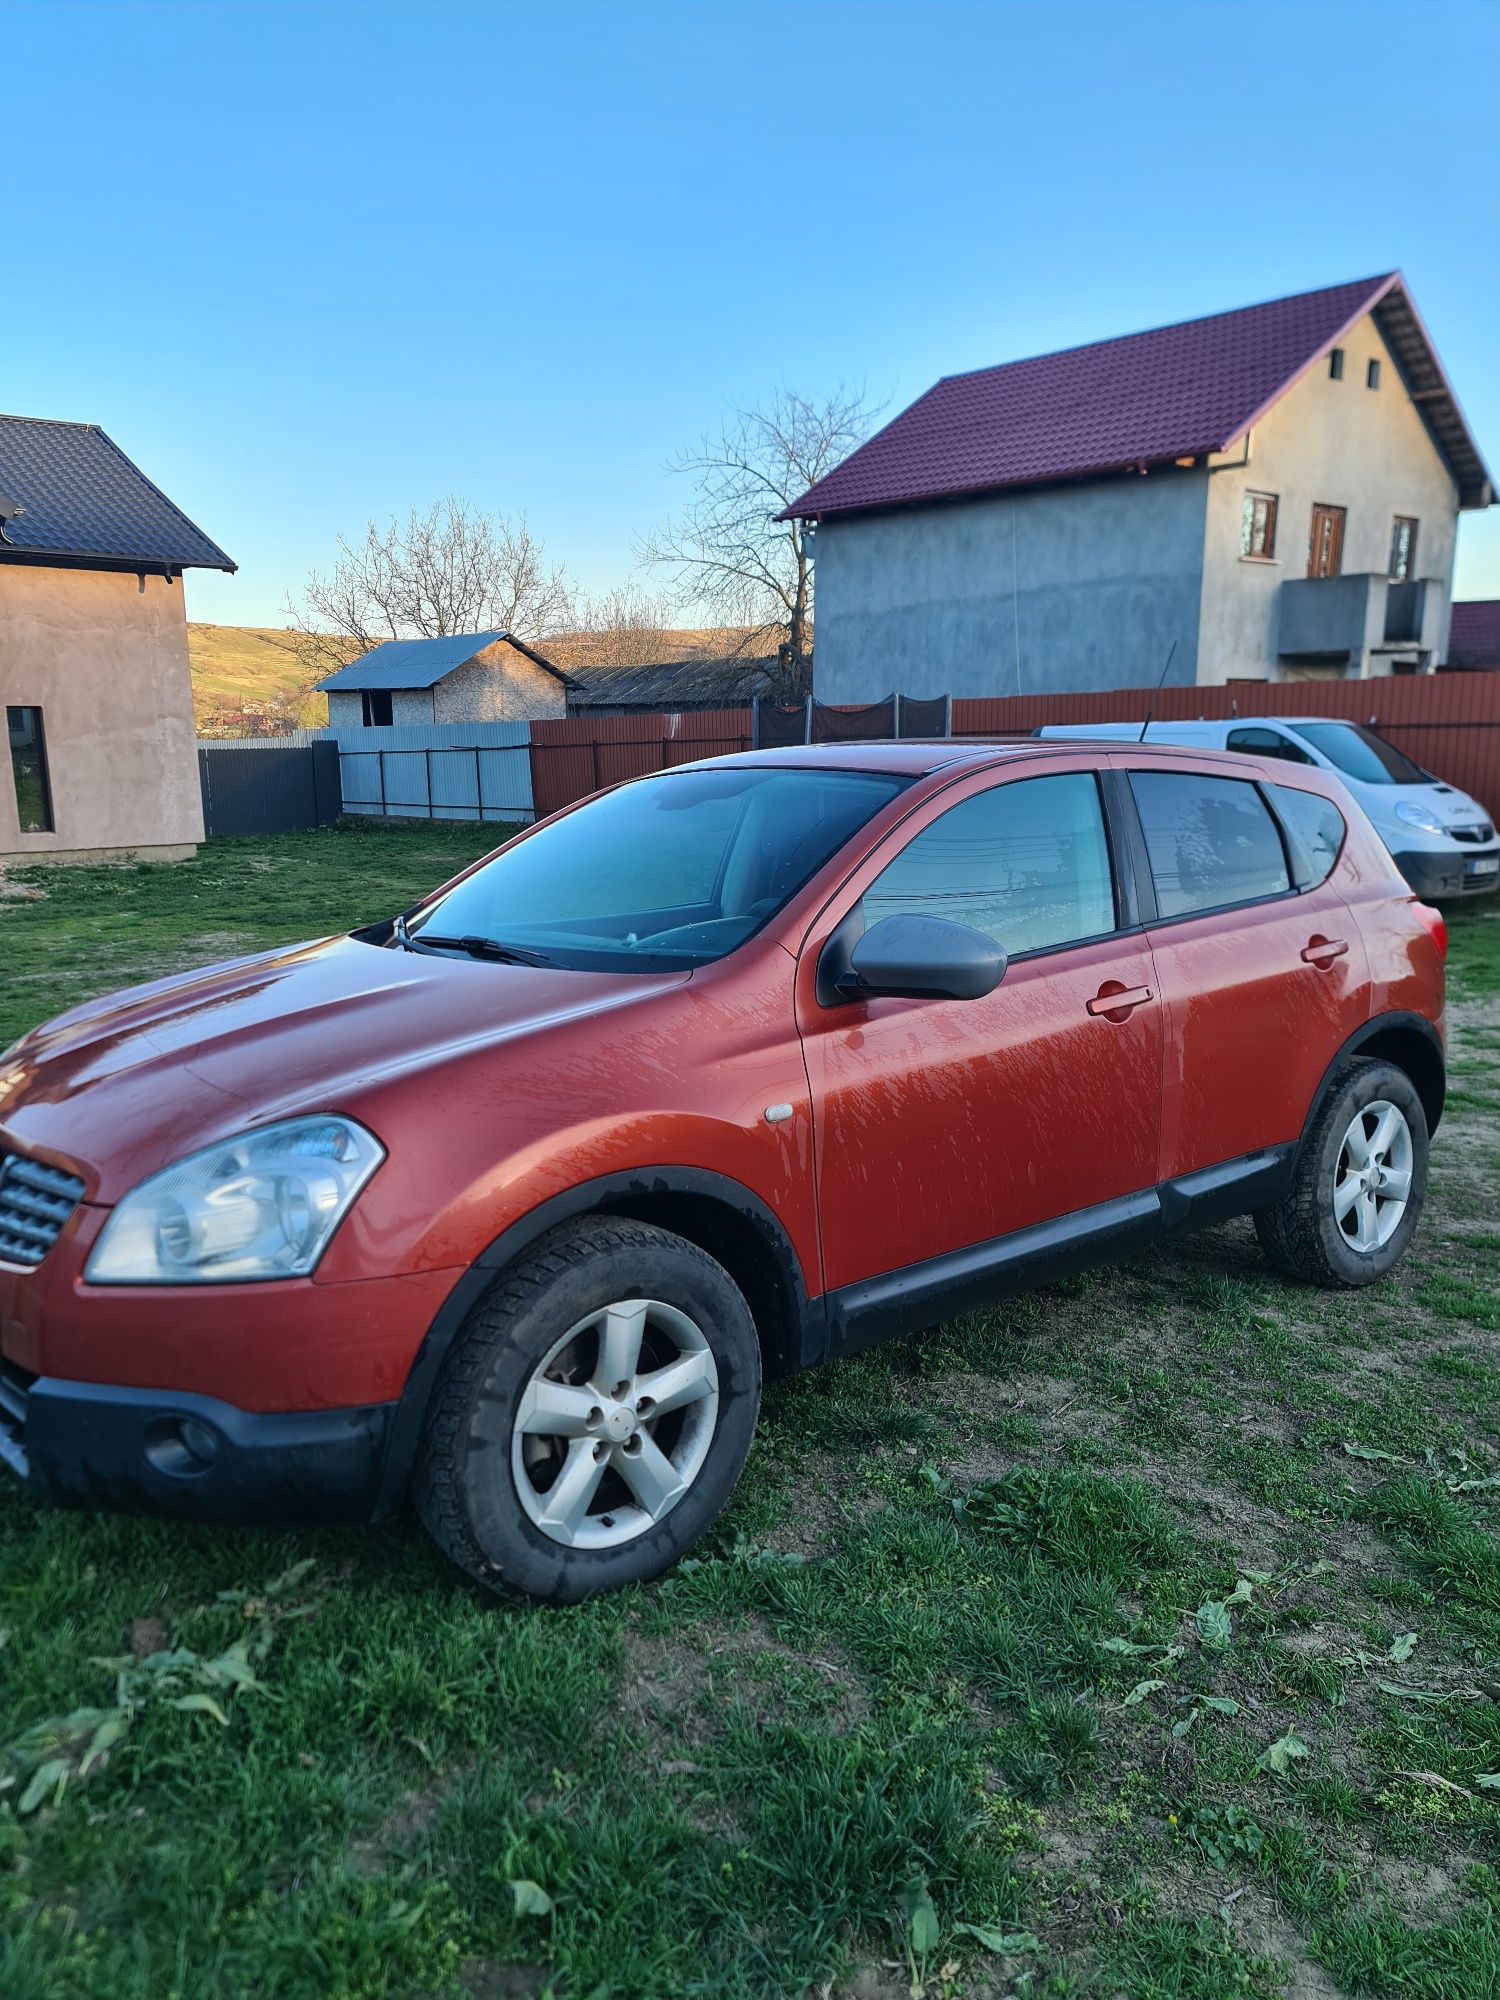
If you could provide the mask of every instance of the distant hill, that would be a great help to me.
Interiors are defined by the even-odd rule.
[[[284,630],[189,623],[188,644],[198,734],[216,736],[276,733],[295,727],[322,727],[326,722],[326,698],[311,692],[311,685],[325,670],[309,669],[294,648],[294,635]],[[699,628],[616,635],[588,633],[559,634],[538,642],[538,651],[562,668],[652,664],[722,658],[735,651],[749,635],[736,630]]]
[[[281,731],[293,727],[322,726],[326,721],[326,699],[310,693],[310,683],[319,676],[294,652],[292,635],[283,630],[188,623],[188,644],[196,724],[200,735],[239,735]]]

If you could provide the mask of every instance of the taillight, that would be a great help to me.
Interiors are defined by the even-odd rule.
[[[1413,907],[1416,917],[1431,938],[1437,951],[1440,961],[1445,961],[1448,949],[1448,932],[1444,917],[1438,909],[1415,899]]]

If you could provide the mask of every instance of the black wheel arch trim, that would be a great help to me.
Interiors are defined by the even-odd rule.
[[[809,1297],[799,1261],[786,1231],[769,1205],[734,1178],[697,1167],[662,1165],[616,1173],[581,1182],[529,1210],[492,1240],[469,1270],[460,1277],[429,1326],[409,1370],[391,1426],[374,1513],[378,1521],[396,1512],[406,1492],[433,1387],[455,1337],[500,1273],[543,1236],[561,1224],[589,1214],[624,1214],[672,1226],[670,1219],[650,1213],[654,1205],[677,1198],[729,1212],[747,1225],[768,1261],[775,1280],[769,1290],[771,1324],[756,1323],[761,1334],[766,1380],[822,1360],[828,1347],[824,1298]]]
[[[1313,1099],[1302,1130],[1301,1141],[1305,1142],[1328,1096],[1340,1068],[1376,1040],[1392,1033],[1415,1034],[1432,1056],[1433,1066],[1428,1078],[1412,1075],[1412,1082],[1422,1100],[1430,1134],[1435,1132],[1441,1119],[1446,1093],[1446,1057],[1443,1041],[1434,1024],[1425,1017],[1412,1012],[1398,1010],[1373,1016],[1345,1040],[1328,1066]]]

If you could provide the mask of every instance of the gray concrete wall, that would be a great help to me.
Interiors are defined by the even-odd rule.
[[[1281,665],[1277,653],[1277,598],[1282,579],[1306,577],[1312,505],[1316,501],[1346,508],[1342,573],[1386,574],[1393,518],[1398,513],[1418,518],[1416,576],[1439,580],[1442,596],[1439,656],[1446,638],[1458,510],[1457,490],[1371,318],[1366,318],[1345,338],[1343,379],[1331,379],[1326,359],[1317,363],[1254,429],[1247,466],[1235,467],[1245,448],[1236,446],[1209,477],[1198,680],[1212,685],[1236,678],[1306,678],[1307,669]],[[1247,491],[1277,494],[1278,522],[1274,561],[1240,557],[1242,499]],[[1392,655],[1380,653],[1352,663],[1349,672],[1389,673]],[[1373,392],[1366,387],[1367,362],[1381,360],[1381,385]],[[1393,657],[1413,658],[1409,646]]]
[[[0,771],[0,856],[65,858],[130,851],[166,859],[192,851],[203,831],[182,583],[158,577],[46,568],[0,562],[0,704],[41,707],[55,823],[54,833],[21,832],[8,757]]]
[[[827,703],[873,702],[890,694],[991,696],[1143,686],[1157,682],[1174,639],[1170,684],[1189,684],[1195,678],[1207,475],[1201,470],[1174,468],[1149,474],[874,515],[830,519],[818,528],[815,543],[815,693]]]

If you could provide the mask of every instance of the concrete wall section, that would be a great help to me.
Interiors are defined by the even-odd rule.
[[[461,721],[511,721],[556,718],[566,714],[566,689],[564,684],[506,643],[497,642],[447,676],[433,688],[433,711],[428,719],[440,724]]]
[[[165,857],[188,850],[204,837],[182,584],[151,576],[46,568],[0,561],[0,704],[42,708],[55,826],[53,833],[21,832],[8,758],[0,774],[0,856],[66,856],[131,850]]]
[[[1207,476],[1202,470],[1172,470],[875,515],[829,519],[817,530],[815,694],[829,704],[874,701],[896,692],[911,695],[998,696],[1154,684],[1176,640],[1169,681],[1192,682],[1196,665]]]
[[[1319,502],[1346,508],[1342,572],[1386,576],[1394,515],[1411,515],[1419,521],[1415,575],[1440,580],[1443,598],[1438,655],[1446,636],[1458,508],[1457,490],[1372,319],[1366,317],[1345,340],[1342,378],[1334,381],[1324,358],[1256,426],[1249,443],[1249,463],[1239,467],[1245,447],[1236,446],[1209,477],[1198,679],[1206,685],[1241,678],[1300,678],[1305,670],[1277,659],[1278,593],[1282,580],[1306,577],[1312,505]],[[1273,493],[1278,504],[1275,556],[1271,561],[1241,558],[1241,517],[1246,492]],[[1389,673],[1391,655],[1376,654],[1364,662],[1369,672]],[[1367,363],[1380,361],[1379,389],[1366,388]],[[1410,647],[1393,657],[1414,657]]]

